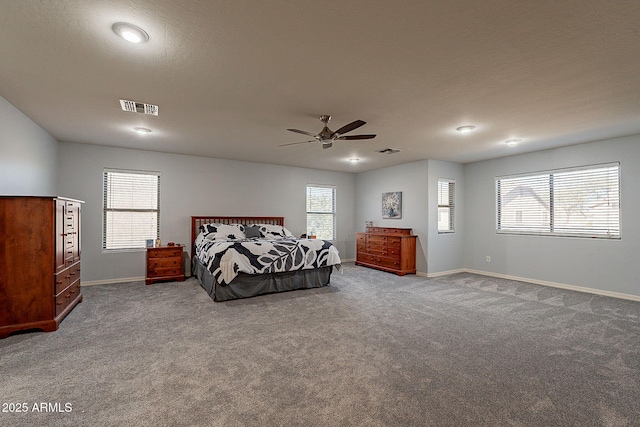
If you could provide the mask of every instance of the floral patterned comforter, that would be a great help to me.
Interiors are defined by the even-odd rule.
[[[199,237],[196,241],[196,255],[202,264],[206,266],[220,285],[229,284],[240,272],[255,275],[260,274],[302,270],[334,265],[339,266],[341,262],[338,251],[331,242],[318,239],[299,239],[289,238],[277,240],[268,240],[257,238],[238,240],[211,240]]]

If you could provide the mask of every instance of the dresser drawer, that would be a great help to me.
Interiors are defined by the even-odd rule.
[[[376,255],[384,256],[387,255],[387,250],[386,245],[382,245],[369,244],[366,248],[365,252]]]
[[[70,304],[73,301],[77,298],[80,293],[80,280],[76,280],[74,283],[69,286],[59,294],[55,298],[55,315],[57,316],[61,314]]]
[[[59,294],[69,286],[72,282],[70,272],[70,268],[60,273],[55,274],[55,295]]]
[[[356,256],[356,260],[360,262],[367,263],[375,263],[375,257],[372,255],[366,253],[362,253],[358,252]]]
[[[148,258],[156,258],[177,257],[182,258],[183,249],[181,245],[180,247],[170,248],[166,248],[148,249]]]
[[[379,235],[367,235],[366,238],[367,245],[386,245],[387,241],[387,236]]]
[[[55,285],[55,294],[58,294],[64,290],[72,283],[80,278],[80,263],[78,263],[61,272],[54,275]]]
[[[80,203],[78,202],[68,201],[65,203],[66,207],[66,214],[71,214],[75,215],[76,214],[74,213],[80,209]]]
[[[400,260],[386,257],[377,257],[376,262],[376,264],[381,266],[384,267],[395,269],[399,269],[400,267]]]
[[[401,254],[401,242],[400,238],[394,238],[390,237],[388,240],[387,249],[387,256],[393,258],[399,258]]]
[[[389,248],[393,247],[394,248],[399,250],[401,246],[401,238],[399,237],[389,236],[387,239],[387,243]]]

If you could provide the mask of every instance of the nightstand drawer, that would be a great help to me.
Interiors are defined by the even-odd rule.
[[[154,267],[149,269],[146,276],[150,278],[157,277],[174,276],[181,275],[182,271],[181,267]]]
[[[165,267],[174,267],[179,266],[182,262],[182,257],[174,257],[172,258],[152,258],[148,260],[148,268]]]
[[[182,245],[179,247],[157,248],[153,248],[147,249],[149,258],[155,258],[178,257],[182,257],[183,249]]]

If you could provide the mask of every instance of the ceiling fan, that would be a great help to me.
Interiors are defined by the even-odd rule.
[[[334,141],[339,140],[356,140],[371,139],[375,137],[375,134],[356,135],[349,135],[345,136],[344,134],[354,130],[366,124],[366,122],[359,120],[354,121],[342,127],[334,132],[328,128],[328,124],[332,117],[328,115],[323,115],[318,118],[324,123],[324,127],[318,134],[296,129],[286,129],[289,131],[314,137],[313,140],[282,144],[278,146],[286,146],[307,143],[319,142],[322,143],[322,148],[325,149],[332,147]]]

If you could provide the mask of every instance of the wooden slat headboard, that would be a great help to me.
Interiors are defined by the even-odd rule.
[[[192,251],[191,256],[195,256],[194,244],[195,240],[199,233],[200,226],[210,223],[229,224],[240,224],[244,225],[257,224],[268,224],[284,226],[284,217],[276,217],[268,216],[270,217],[258,216],[191,216],[191,243]]]

